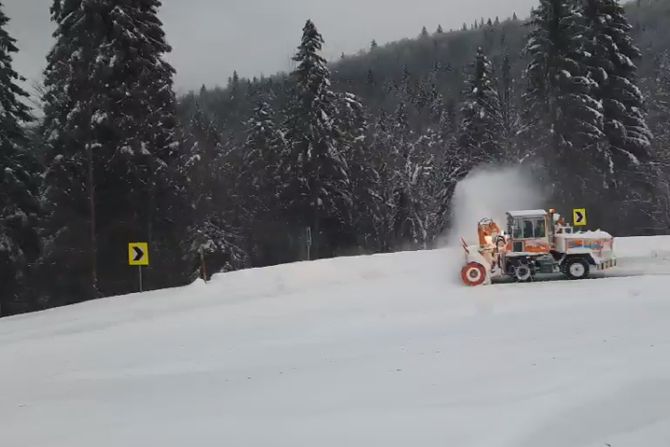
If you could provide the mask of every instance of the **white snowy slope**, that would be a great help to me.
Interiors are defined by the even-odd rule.
[[[616,240],[622,265],[615,274],[622,275],[651,272],[656,275],[606,278],[575,282],[554,281],[530,284],[504,284],[472,289],[460,286],[457,278],[462,256],[457,249],[322,261],[221,275],[208,285],[200,283],[179,289],[114,298],[0,321],[0,447],[358,446],[488,446],[541,447],[670,446],[670,275],[670,237]]]

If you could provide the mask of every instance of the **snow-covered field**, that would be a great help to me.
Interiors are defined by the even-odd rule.
[[[670,237],[617,239],[621,266],[606,278],[583,281],[496,285],[473,289],[461,287],[457,278],[462,256],[457,249],[322,261],[220,275],[210,284],[115,298],[0,321],[0,447],[258,446],[490,446],[541,447],[670,446],[670,275]]]

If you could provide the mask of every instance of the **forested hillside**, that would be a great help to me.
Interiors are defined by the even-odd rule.
[[[526,47],[532,25],[514,15],[508,18],[480,18],[456,31],[445,32],[440,28],[434,32],[423,30],[417,38],[381,45],[373,41],[368,49],[356,55],[342,55],[342,59],[330,63],[333,91],[353,93],[359,98],[365,118],[366,151],[372,157],[394,151],[394,147],[404,146],[413,155],[407,159],[416,165],[402,167],[422,171],[443,171],[448,185],[459,178],[436,166],[440,158],[469,158],[472,154],[456,142],[461,136],[464,104],[468,102],[469,82],[479,47],[491,63],[491,80],[501,103],[500,129],[494,137],[505,149],[505,162],[537,164],[541,138],[530,138],[527,97],[529,82],[526,71],[531,59]],[[640,56],[631,54],[631,60],[640,70],[631,74],[641,89],[645,100],[640,103],[648,112],[648,124],[654,136],[651,165],[667,172],[667,92],[670,4],[662,0],[640,0],[625,5],[625,12],[631,27],[627,32],[640,50]],[[247,122],[258,102],[266,102],[276,113],[274,123],[281,128],[286,118],[284,114],[292,95],[293,81],[290,75],[279,75],[264,79],[241,79],[234,73],[228,80],[225,88],[203,86],[202,90],[182,98],[180,116],[187,123],[194,113],[203,113],[221,136],[227,150],[234,152],[243,146],[249,127]],[[594,212],[595,222],[623,234],[666,232],[668,224],[666,177],[646,172],[635,183],[637,188],[621,185],[626,194],[606,188],[614,202],[600,200],[601,193],[584,184],[586,189],[567,201],[568,193],[556,193],[556,188],[550,187],[556,206],[588,205]],[[428,245],[446,225],[442,198],[436,211],[426,204],[434,197],[435,185],[428,185],[415,178],[405,191],[409,201],[423,210],[406,218],[410,229],[400,239]],[[568,178],[556,178],[545,183],[554,185]],[[608,215],[605,208],[620,210],[616,215]],[[431,178],[444,185],[446,181]],[[648,181],[656,184],[643,186]],[[571,168],[566,176],[574,174]]]
[[[144,271],[144,287],[151,289],[188,283],[200,275],[307,259],[433,247],[449,227],[455,184],[476,167],[514,165],[534,174],[551,205],[559,208],[588,207],[591,223],[620,235],[667,233],[670,229],[670,30],[670,3],[665,0],[640,0],[622,7],[617,0],[540,0],[530,18],[480,18],[452,32],[421,30],[414,39],[381,45],[374,41],[366,51],[329,63],[321,57],[325,37],[310,19],[296,34],[296,51],[291,72],[261,79],[243,79],[233,73],[223,87],[209,86],[177,99],[172,88],[174,69],[164,59],[171,50],[158,17],[161,2],[54,0],[51,9],[55,41],[47,59],[42,114],[33,114],[24,106],[21,76],[12,69],[12,55],[19,50],[5,28],[8,18],[0,14],[0,184],[0,316],[136,291],[136,271],[127,267],[127,242],[148,241],[153,264]]]

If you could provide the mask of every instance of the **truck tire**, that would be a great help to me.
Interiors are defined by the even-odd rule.
[[[567,260],[563,269],[565,274],[569,279],[574,280],[579,280],[584,279],[589,277],[590,271],[590,266],[587,260],[583,258],[579,257],[575,257]]]
[[[524,262],[519,262],[514,268],[514,278],[519,282],[530,282],[533,278],[533,272],[532,268],[529,264]]]
[[[477,262],[470,262],[462,268],[461,274],[461,278],[464,284],[468,286],[474,287],[482,285],[487,279],[487,275],[486,268],[481,264]]]

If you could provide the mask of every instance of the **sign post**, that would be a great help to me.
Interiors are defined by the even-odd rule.
[[[202,278],[205,283],[207,283],[207,274],[205,257],[204,248],[201,246],[199,250],[200,259],[201,263],[201,272]]]
[[[573,210],[573,226],[578,227],[582,227],[587,225],[587,212],[585,208],[579,208]]]
[[[312,234],[311,227],[307,227],[306,230],[306,237],[307,257],[307,261],[311,260],[311,256],[312,238]]]
[[[134,242],[128,244],[128,256],[129,266],[138,266],[139,282],[139,291],[142,292],[143,291],[143,287],[142,266],[150,266],[149,257],[149,248],[148,243],[144,242]]]

